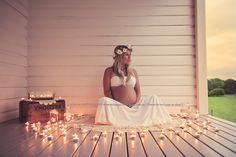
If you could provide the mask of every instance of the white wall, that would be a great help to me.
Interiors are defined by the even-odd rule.
[[[26,0],[0,0],[0,61],[0,122],[10,119],[18,117],[19,99],[26,96],[27,90],[27,18],[28,14],[27,10],[28,4]]]
[[[72,104],[73,110],[79,112],[94,113],[95,111],[98,98],[103,95],[102,88],[102,78],[104,69],[112,64],[112,54],[116,44],[134,44],[133,61],[133,65],[139,74],[142,88],[142,95],[156,94],[162,97],[166,103],[187,103],[196,104],[195,79],[196,81],[195,73],[194,8],[193,0],[132,0],[128,1],[102,0],[97,1],[89,0],[85,1],[79,0],[32,0],[30,3],[29,35],[28,78],[29,91],[42,91],[47,90],[56,92],[57,96],[61,96],[65,98],[68,104]],[[84,105],[88,103],[92,105]]]

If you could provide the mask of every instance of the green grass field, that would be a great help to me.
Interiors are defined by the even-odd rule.
[[[209,111],[209,113],[210,115],[213,110],[213,116],[214,116],[227,120],[231,121],[236,123],[236,96],[230,96],[226,95],[228,96],[214,97],[208,97]]]

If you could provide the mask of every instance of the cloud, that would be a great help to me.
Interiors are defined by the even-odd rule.
[[[207,15],[206,19],[207,45],[207,57],[208,77],[217,77],[226,79],[227,78],[232,78],[236,79],[236,75],[234,66],[236,62],[236,56],[235,58],[236,52],[236,22],[232,19],[234,19],[236,15],[236,11],[233,6],[236,6],[236,0],[215,0],[213,1],[207,1],[206,10]]]

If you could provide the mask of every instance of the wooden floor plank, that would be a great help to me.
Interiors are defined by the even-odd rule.
[[[100,140],[99,140],[97,145],[92,156],[97,157],[104,157],[109,156],[110,147],[113,133],[111,132],[105,134],[104,131],[101,136]]]
[[[202,116],[207,116],[207,117],[215,120],[225,124],[233,127],[236,128],[236,123],[234,122],[233,122],[220,118],[210,115],[204,115]]]
[[[144,150],[140,139],[137,132],[128,132],[126,133],[127,137],[128,151],[129,157],[137,157],[137,156],[141,157],[145,157],[146,155]],[[132,137],[133,135],[133,139]]]
[[[155,140],[160,146],[162,150],[163,150],[167,157],[168,156],[173,156],[177,157],[179,156],[183,156],[179,151],[168,139],[164,139],[164,140],[159,139],[161,133],[156,131],[152,131],[150,132],[152,136]]]
[[[235,156],[235,153],[234,153],[228,149],[223,146],[212,139],[211,139],[206,136],[202,135],[197,139],[206,145],[210,148],[214,149],[214,151],[215,151],[222,155],[223,156],[231,156],[231,157]],[[188,130],[189,133],[193,136],[195,134],[196,130],[192,129],[194,128],[189,127]]]
[[[38,156],[44,157],[47,156],[54,156],[54,154],[61,149],[63,149],[64,145],[66,145],[70,142],[74,143],[73,142],[72,140],[72,136],[74,133],[78,134],[80,133],[76,130],[72,128],[73,129],[70,129],[68,130],[66,135],[64,135],[66,136],[62,135],[57,139],[59,140],[54,141],[54,142],[43,150],[42,150]]]
[[[183,129],[175,129],[179,131],[179,137],[183,139],[187,143],[197,150],[205,156],[211,157],[215,156],[213,157],[222,156],[219,154],[214,150],[209,148],[207,144],[206,146],[205,144],[194,137],[192,136],[191,132],[189,132],[191,129],[192,128],[188,129],[190,128],[186,129],[189,131],[185,132],[181,130]]]
[[[226,140],[226,139],[219,136],[218,135],[217,133],[213,133],[208,130],[203,130],[201,129],[203,132],[201,136],[202,138],[205,137],[206,137],[211,140],[215,142],[212,143],[217,143],[217,144],[222,146],[223,147],[227,149],[228,150],[223,149],[221,150],[225,150],[225,152],[229,152],[229,150],[235,154],[236,156],[235,152],[236,154],[236,144],[233,143],[228,140]],[[197,131],[199,127],[200,126],[196,125],[196,123],[192,123],[191,128],[192,126],[193,130]],[[229,153],[225,153],[227,154]]]
[[[164,131],[166,132],[165,134],[168,139],[177,147],[178,147],[179,150],[186,156],[191,156],[198,157],[203,156],[203,154],[198,152],[199,151],[197,151],[192,147],[181,138],[180,137],[179,135],[175,135],[177,134],[173,131]],[[178,130],[179,132],[183,130],[176,129],[176,131]]]
[[[225,133],[234,137],[236,137],[236,131],[232,130],[233,129],[228,128],[221,124],[218,123],[220,122],[215,122],[215,121],[210,119],[211,124],[208,125],[211,127],[217,127],[218,128]],[[206,121],[207,121],[207,118],[205,117],[200,116],[202,117],[200,118]]]
[[[53,135],[53,139],[52,141],[48,141],[46,136],[43,138],[42,138],[37,135],[37,137],[30,142],[34,143],[35,144],[30,147],[25,151],[20,153],[20,156],[24,156],[23,157],[27,156],[31,157],[29,156],[37,156],[45,149],[49,147],[50,148],[52,148],[52,144],[53,146],[54,142],[57,142],[60,138],[61,137],[60,132],[56,131],[55,131],[51,134]],[[67,128],[67,130],[71,130],[73,128]]]
[[[123,132],[119,133],[115,132],[113,135],[111,148],[110,155],[112,157],[127,157],[127,147],[125,133]]]
[[[0,155],[3,154],[14,151],[18,151],[19,146],[18,146],[19,144],[27,142],[27,140],[34,138],[35,134],[32,132],[27,132],[23,126],[21,125],[20,124],[18,128],[17,126],[14,128],[7,128],[10,130],[6,130],[4,134],[1,134],[1,141],[5,141],[3,142],[1,142],[0,149]]]
[[[78,136],[79,140],[78,143],[76,143],[72,141],[72,137],[71,136],[75,133],[74,132],[69,134],[68,137],[71,137],[68,139],[68,142],[55,152],[54,151],[53,156],[59,157],[72,156],[73,154],[81,145],[90,133],[90,131],[89,131],[85,133],[83,133],[80,131],[79,133],[78,131]]]
[[[78,146],[78,148],[72,156],[77,156],[75,157],[79,156],[83,157],[87,156],[91,156],[93,152],[93,151],[96,146],[98,142],[101,138],[101,132],[91,131],[91,132],[84,141],[81,145],[79,148]],[[96,135],[99,136],[98,139],[94,139],[92,138]]]
[[[223,133],[223,129],[220,129],[219,132],[216,133],[214,130],[215,127],[210,126],[209,125],[207,129],[204,129],[202,126],[202,122],[194,122],[193,120],[193,125],[196,125],[197,128],[201,128],[202,132],[203,130],[205,134],[207,131],[210,135],[213,134],[217,134],[217,137],[222,138],[225,140],[229,141],[234,144],[236,144],[236,137],[233,136],[225,133],[224,131]]]
[[[212,123],[219,125],[225,128],[226,129],[230,130],[234,132],[236,132],[236,128],[234,126],[227,124],[229,123],[223,122],[222,122],[216,119],[211,116],[203,116],[201,117],[209,118]]]
[[[146,151],[148,156],[154,156],[163,157],[165,156],[160,148],[155,142],[155,141],[151,135],[149,131],[143,134],[145,135],[142,137],[141,138],[141,142],[142,142],[144,147]],[[140,137],[140,132],[139,135]]]

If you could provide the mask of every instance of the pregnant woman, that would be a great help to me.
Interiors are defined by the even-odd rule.
[[[165,109],[161,100],[158,96],[154,95],[149,96],[141,97],[140,85],[138,77],[136,70],[130,67],[131,61],[132,48],[131,45],[119,45],[115,47],[113,56],[114,62],[112,66],[107,68],[104,73],[103,82],[104,97],[100,98],[99,101],[96,114],[95,121],[96,124],[106,124],[116,126],[149,126],[166,123],[171,121],[171,118],[169,114],[166,109]]]

